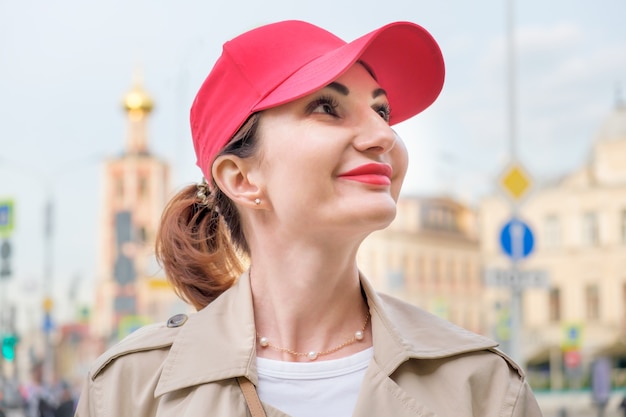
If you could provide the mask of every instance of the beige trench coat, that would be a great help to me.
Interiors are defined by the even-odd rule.
[[[201,311],[190,315],[187,321],[179,327],[168,327],[164,324],[150,325],[136,331],[101,356],[90,370],[77,409],[77,417],[95,417],[250,416],[244,398],[235,377],[244,376],[254,383],[258,382],[256,367],[256,338],[249,278],[246,272],[234,286]],[[374,356],[366,372],[353,416],[402,417],[451,417],[542,416],[538,406],[521,370],[501,353],[495,350],[496,343],[486,338],[466,331],[401,301],[376,293],[366,279],[361,281],[370,306],[374,348]],[[286,417],[285,413],[263,403],[268,417]]]

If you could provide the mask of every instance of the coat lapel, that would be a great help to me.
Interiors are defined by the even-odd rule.
[[[389,416],[400,417],[436,417],[436,414],[426,408],[410,396],[389,377],[386,372],[382,371],[374,359],[370,364],[365,375],[354,412],[352,417],[385,417]]]
[[[247,377],[256,385],[258,381],[256,373],[256,336],[249,279],[246,273],[239,278],[236,284],[202,310],[192,315],[180,331],[173,343],[163,366],[163,371],[155,391],[155,398],[172,391],[197,385],[243,376]]]
[[[471,332],[433,315],[417,307],[385,295],[378,295],[367,280],[361,277],[361,284],[366,294],[371,313],[374,348],[374,356],[382,371],[390,375],[405,361],[409,359],[431,359],[447,357],[474,351],[495,348],[498,344],[491,339]]]
[[[372,416],[417,417],[437,417],[435,413],[417,400],[394,381],[394,373],[400,365],[409,360],[442,358],[468,352],[493,348],[497,346],[496,342],[483,336],[477,335],[430,314],[416,307],[389,297],[378,294],[367,280],[361,277],[361,284],[367,298],[371,313],[374,350],[374,357],[366,372],[353,416],[358,417]]]

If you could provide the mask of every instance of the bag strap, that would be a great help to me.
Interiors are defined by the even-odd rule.
[[[244,377],[236,377],[237,381],[241,389],[248,407],[250,411],[252,417],[266,417],[265,411],[262,406],[255,387],[253,383]]]

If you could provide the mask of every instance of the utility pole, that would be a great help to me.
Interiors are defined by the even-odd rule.
[[[518,125],[517,120],[516,58],[514,11],[514,0],[507,0],[507,20],[508,46],[507,50],[508,120],[508,132],[510,161],[501,179],[502,188],[508,193],[510,205],[511,218],[503,228],[500,237],[501,246],[510,259],[510,273],[497,277],[492,283],[498,285],[507,285],[510,290],[510,342],[509,355],[517,363],[523,367],[522,342],[522,297],[524,289],[530,287],[540,287],[547,288],[549,284],[549,277],[547,272],[543,270],[525,270],[520,267],[520,262],[530,255],[534,247],[534,237],[530,226],[521,219],[520,212],[520,207],[523,197],[527,194],[532,182],[530,177],[518,159],[517,148]]]
[[[53,302],[52,292],[53,284],[53,256],[54,208],[52,196],[50,194],[46,200],[44,210],[44,263],[43,278],[44,298],[42,304],[44,315],[43,327],[45,340],[44,363],[43,371],[44,381],[51,383],[53,381],[54,365],[54,355],[51,337],[51,333],[53,329],[53,320],[52,316]]]
[[[517,114],[516,67],[515,28],[515,9],[514,0],[507,0],[507,66],[508,74],[507,79],[508,91],[508,128],[510,161],[514,164],[517,160]],[[511,339],[510,354],[513,360],[519,363],[521,357],[520,350],[521,310],[521,288],[514,283],[511,287],[510,315],[511,327],[510,337]],[[515,230],[511,233],[514,256],[511,257],[511,265],[512,273],[516,274],[518,270],[518,257],[520,245],[519,240],[520,235],[519,230]],[[512,218],[519,218],[519,208],[516,201],[511,200],[511,210]]]
[[[509,162],[500,179],[500,185],[509,198],[511,217],[503,227],[500,234],[500,245],[503,251],[510,259],[510,266],[507,270],[495,269],[490,269],[486,271],[485,281],[488,286],[506,286],[510,291],[509,318],[510,317],[508,354],[514,361],[523,366],[523,356],[521,352],[522,312],[522,296],[524,288],[531,287],[547,287],[549,283],[549,278],[546,272],[539,270],[535,271],[523,270],[520,266],[520,262],[531,254],[534,246],[534,237],[531,228],[520,217],[520,206],[522,198],[526,195],[531,185],[531,179],[519,161],[517,154],[517,133],[516,96],[514,18],[514,0],[507,0],[507,29],[508,37],[507,60],[507,98],[509,158]]]

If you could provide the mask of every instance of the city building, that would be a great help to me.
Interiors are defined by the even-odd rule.
[[[484,304],[482,300],[483,289],[480,260],[480,250],[477,232],[476,213],[470,208],[448,197],[401,197],[398,203],[396,218],[388,228],[371,234],[363,243],[358,254],[358,262],[362,271],[378,290],[396,296],[461,326],[478,333],[487,333]]]
[[[126,148],[119,156],[108,159],[105,163],[102,180],[102,206],[100,233],[99,272],[92,322],[92,332],[110,342],[118,340],[142,325],[151,322],[166,320],[173,313],[186,309],[183,303],[177,298],[156,262],[154,254],[154,242],[162,211],[169,197],[170,170],[167,163],[151,153],[148,146],[148,121],[154,102],[144,90],[137,76],[133,86],[124,98],[123,105],[127,118]]]
[[[518,218],[528,225],[534,237],[533,253],[517,263],[518,269],[528,274],[544,274],[547,278],[547,286],[532,286],[522,289],[522,309],[521,352],[532,383],[539,388],[575,388],[586,385],[593,361],[602,356],[611,358],[613,365],[613,387],[626,387],[626,105],[619,99],[614,109],[598,130],[587,163],[579,169],[550,184],[535,185],[517,209]],[[503,227],[512,216],[511,205],[504,196],[492,196],[481,201],[480,213],[482,261],[486,270],[511,268],[511,262],[501,247],[499,236]],[[508,306],[511,291],[505,288],[490,287],[488,292],[491,310]]]

